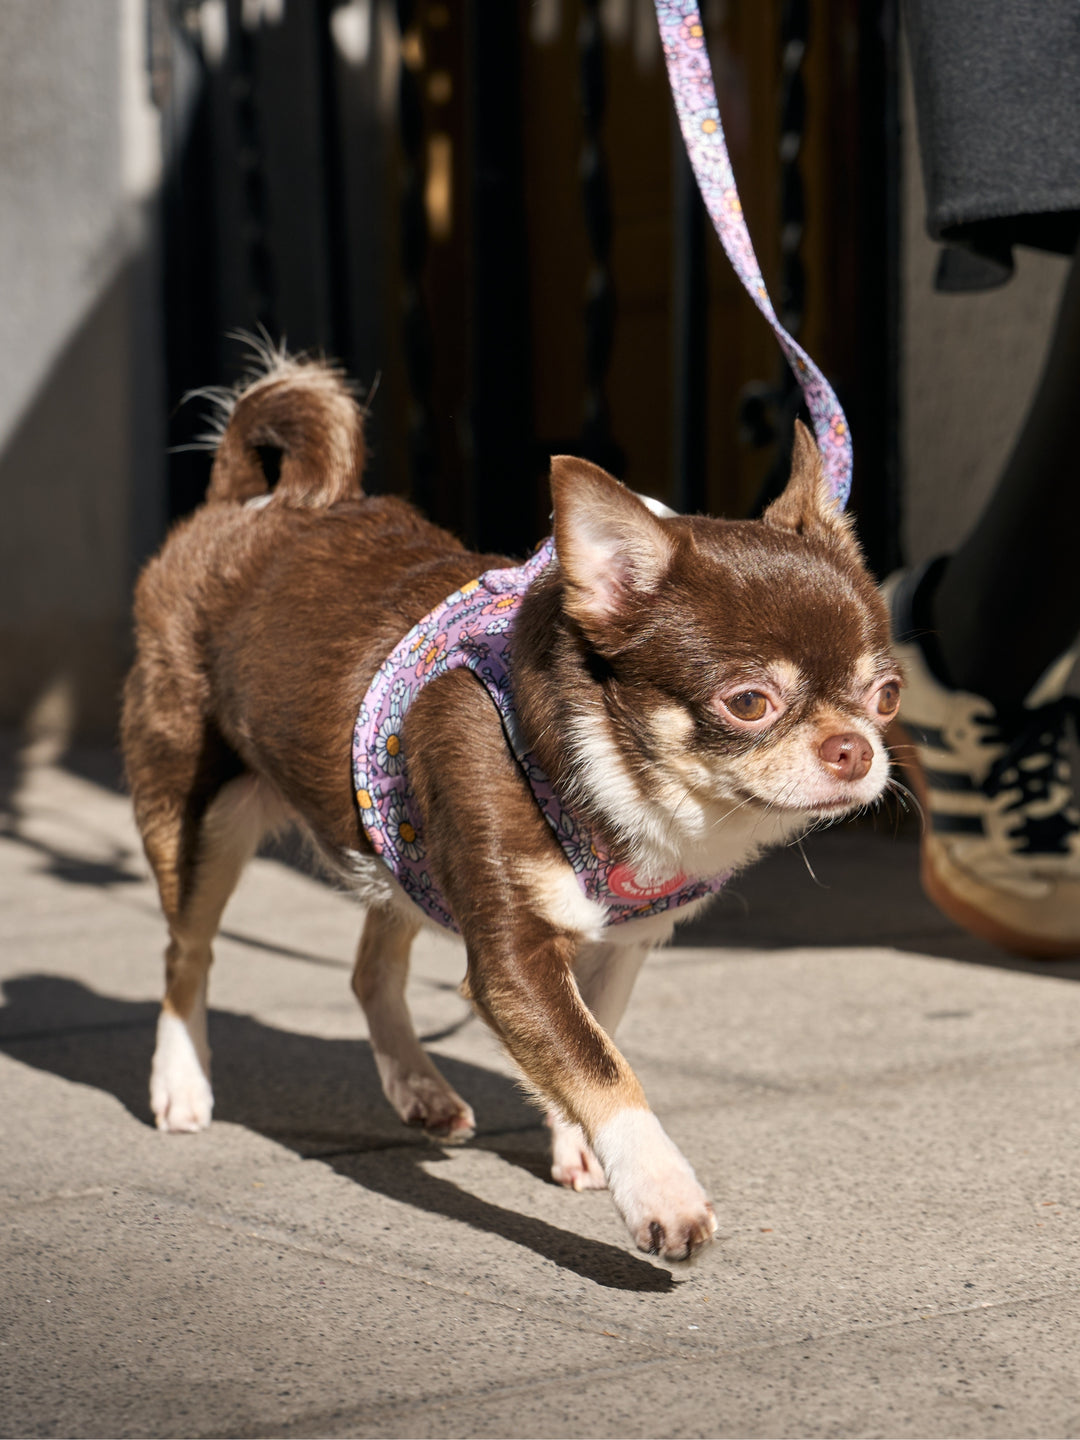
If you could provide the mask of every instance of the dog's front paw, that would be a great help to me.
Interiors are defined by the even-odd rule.
[[[404,1123],[422,1128],[429,1137],[444,1143],[462,1143],[475,1135],[476,1123],[472,1109],[439,1075],[433,1077],[412,1073],[388,1078],[383,1081],[387,1095]]]
[[[593,1189],[602,1190],[607,1188],[607,1181],[599,1162],[593,1153],[580,1126],[566,1121],[559,1112],[552,1110],[547,1113],[545,1120],[552,1133],[552,1178],[557,1183],[577,1191]]]
[[[213,1108],[213,1096],[209,1076],[209,1055],[205,1045],[197,1046],[184,1022],[166,1011],[160,1016],[150,1081],[150,1101],[157,1128],[165,1132],[190,1133],[209,1127]]]
[[[641,1205],[639,1216],[623,1215],[639,1250],[672,1261],[687,1261],[715,1237],[717,1223],[712,1205],[695,1182],[696,1195],[683,1197],[682,1203],[672,1203],[669,1195],[657,1203]]]
[[[714,1210],[688,1162],[663,1130],[652,1111],[628,1108],[618,1114],[598,1131],[593,1145],[605,1171],[614,1201],[639,1249],[669,1260],[687,1260],[713,1239],[717,1226]]]

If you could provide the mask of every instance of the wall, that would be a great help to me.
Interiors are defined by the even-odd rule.
[[[139,559],[160,535],[163,469],[160,327],[153,208],[160,166],[158,120],[148,96],[144,0],[9,0],[0,6],[0,563],[0,723],[60,745],[75,731],[103,736],[114,733],[117,695],[128,652],[131,580]]]

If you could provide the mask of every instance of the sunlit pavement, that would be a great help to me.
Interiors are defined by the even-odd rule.
[[[149,1121],[147,1081],[162,968],[163,923],[110,757],[92,752],[21,770],[9,756],[0,797],[0,1204],[0,1433],[7,1435],[710,1436],[1030,1436],[1080,1433],[1080,1162],[1080,964],[1015,964],[950,927],[918,892],[916,838],[880,827],[836,830],[774,857],[737,882],[704,924],[645,967],[619,1039],[659,1114],[714,1198],[721,1227],[715,1246],[691,1268],[656,1263],[632,1251],[606,1193],[568,1194],[547,1179],[544,1130],[494,1042],[457,993],[464,960],[457,944],[429,933],[418,942],[412,989],[414,1014],[447,1076],[476,1108],[480,1134],[466,1148],[441,1150],[400,1125],[382,1097],[348,976],[361,916],[353,900],[275,859],[256,860],[226,914],[210,989],[217,1107],[212,1129],[198,1136],[160,1136]]]

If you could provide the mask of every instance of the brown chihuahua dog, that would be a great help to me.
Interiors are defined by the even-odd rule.
[[[211,946],[226,901],[264,833],[294,821],[368,906],[353,979],[387,1097],[404,1120],[447,1142],[470,1137],[474,1115],[422,1052],[404,1002],[410,943],[426,917],[368,840],[349,763],[354,726],[377,670],[420,618],[504,559],[471,553],[399,498],[362,495],[362,413],[336,370],[277,354],[247,387],[227,397],[206,506],[178,526],[137,585],[137,657],[126,688],[122,736],[135,811],[169,928],[165,992],[151,1077],[151,1107],[162,1131],[194,1131],[209,1125],[212,1109],[206,1015]],[[874,803],[889,779],[882,733],[898,707],[900,681],[885,612],[847,523],[828,497],[814,441],[799,426],[789,485],[758,522],[662,515],[595,466],[566,456],[551,461],[555,556],[525,592],[514,619],[512,691],[520,740],[592,844],[648,895],[730,873],[815,823]],[[671,1260],[688,1258],[715,1234],[714,1212],[691,1167],[663,1130],[612,1037],[644,956],[709,897],[619,924],[586,892],[535,795],[506,721],[476,676],[465,667],[440,674],[415,697],[394,740],[405,757],[428,865],[467,947],[466,992],[549,1110],[555,1180],[575,1188],[608,1186],[637,1246]],[[281,449],[280,480],[271,492],[258,459],[261,445]]]

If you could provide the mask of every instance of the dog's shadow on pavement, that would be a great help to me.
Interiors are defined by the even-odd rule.
[[[236,1123],[290,1149],[307,1161],[325,1164],[362,1187],[408,1205],[504,1238],[602,1286],[638,1292],[668,1292],[674,1283],[671,1273],[614,1246],[578,1235],[471,1194],[431,1171],[442,1152],[419,1134],[404,1128],[383,1097],[369,1043],[358,1039],[330,1039],[277,1029],[249,1016],[212,1009],[209,1031],[214,1058],[215,1120]],[[0,1016],[0,1051],[29,1066],[115,1096],[140,1123],[149,1125],[148,1080],[158,1006],[105,996],[69,978],[37,974],[5,981]],[[473,1144],[548,1181],[547,1138],[536,1113],[510,1078],[480,1067],[439,1055],[437,1063],[449,1082],[473,1104],[482,1126]]]

